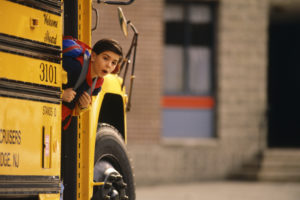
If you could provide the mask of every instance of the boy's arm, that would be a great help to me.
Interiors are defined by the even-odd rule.
[[[68,88],[64,90],[63,91],[62,96],[62,100],[66,102],[70,102],[75,98],[76,94],[76,92],[72,89],[74,88]]]
[[[76,104],[75,110],[75,114],[78,115],[78,114],[86,111],[90,108],[89,106],[91,103],[91,98],[88,94],[87,92],[84,92],[80,97]]]
[[[79,97],[78,104],[82,109],[87,108],[91,103],[91,99],[90,95],[86,92],[82,92],[84,93]]]

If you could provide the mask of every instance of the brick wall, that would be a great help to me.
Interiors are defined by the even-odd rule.
[[[218,49],[218,109],[217,113],[218,118],[217,131],[222,142],[227,143],[231,143],[230,148],[237,148],[237,150],[242,146],[246,145],[252,150],[251,154],[259,149],[261,145],[265,145],[266,107],[266,91],[267,87],[266,83],[267,73],[267,39],[268,17],[268,0],[259,1],[247,0],[248,1],[222,0],[220,6],[219,24]]]

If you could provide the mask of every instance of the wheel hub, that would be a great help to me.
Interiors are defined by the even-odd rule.
[[[94,189],[94,196],[100,196],[101,199],[108,200],[128,200],[128,196],[126,194],[126,189],[127,185],[124,181],[122,176],[109,162],[102,160],[100,160],[95,166],[94,175],[94,179],[98,182],[104,182],[104,186],[96,186]]]

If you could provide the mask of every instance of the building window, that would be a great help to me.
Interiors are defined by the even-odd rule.
[[[215,5],[211,3],[189,3],[185,2],[179,3],[172,3],[168,1],[166,4],[164,16],[165,24],[165,41],[164,64],[164,95],[162,100],[163,108],[163,135],[166,137],[187,137],[197,138],[214,136],[214,108],[215,106],[214,95],[214,25]]]

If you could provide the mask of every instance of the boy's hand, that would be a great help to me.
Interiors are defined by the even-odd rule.
[[[63,101],[67,102],[71,102],[75,97],[76,93],[72,88],[67,88],[69,89],[64,90],[62,96]]]
[[[79,103],[79,107],[82,108],[86,108],[90,105],[88,104],[91,104],[91,99],[90,95],[86,92],[84,92],[80,97],[78,103]]]

